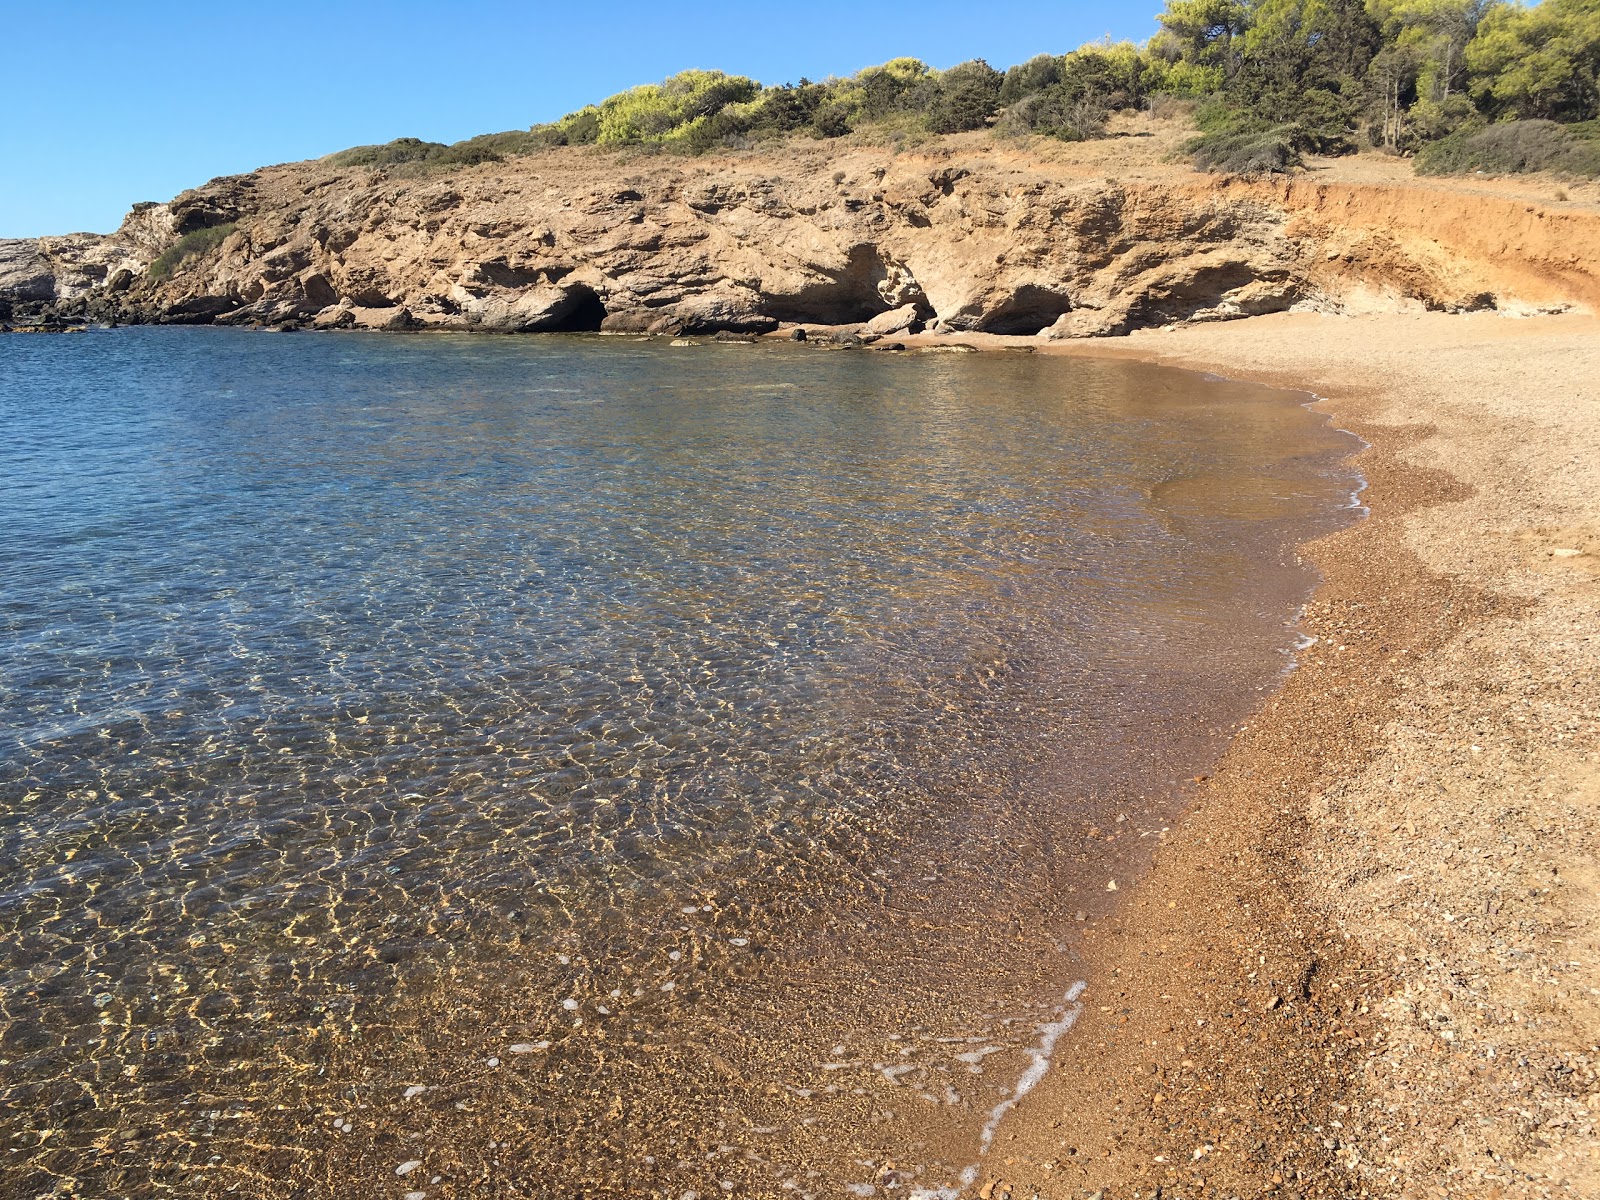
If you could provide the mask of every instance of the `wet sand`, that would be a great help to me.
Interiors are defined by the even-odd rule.
[[[1594,857],[1600,836],[1600,322],[1591,317],[1395,316],[1360,318],[1285,315],[1133,337],[1108,352],[1316,391],[1326,412],[1373,444],[1357,461],[1370,483],[1371,520],[1307,548],[1326,578],[1306,616],[1310,646],[1284,688],[1238,736],[1212,776],[1192,782],[1191,807],[1114,918],[1089,934],[1086,1011],[1045,1078],[1001,1128],[978,1190],[982,1198],[1223,1195],[1588,1196],[1599,1194],[1600,930]],[[1051,347],[1066,353],[1107,354],[1102,344]]]

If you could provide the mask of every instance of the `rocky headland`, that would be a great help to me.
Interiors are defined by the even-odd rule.
[[[0,319],[19,326],[98,322],[506,332],[765,333],[793,324],[863,327],[867,337],[913,329],[1074,338],[1285,311],[1544,311],[1600,305],[1600,214],[1592,203],[1548,203],[1395,175],[1369,179],[1336,165],[1285,178],[1217,177],[1162,163],[1154,152],[1173,137],[1150,120],[1087,161],[1055,145],[1005,143],[985,133],[942,138],[910,151],[796,141],[776,149],[693,159],[568,147],[436,173],[301,162],[216,179],[162,204],[138,204],[115,233],[0,241]]]

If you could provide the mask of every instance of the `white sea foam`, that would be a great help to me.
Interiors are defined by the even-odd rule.
[[[1355,475],[1355,487],[1351,494],[1345,509],[1358,512],[1364,517],[1370,515],[1370,510],[1361,500],[1370,483],[1363,474],[1356,470]],[[1333,426],[1335,431],[1350,437],[1359,443],[1357,454],[1370,448],[1372,444],[1352,431],[1339,426]],[[1311,399],[1301,405],[1307,409],[1328,399],[1315,393],[1308,393]]]
[[[1003,1047],[992,1045],[988,1045],[976,1050],[955,1055],[956,1060],[971,1065],[975,1065],[988,1055],[999,1052]]]
[[[1065,995],[1065,1002],[1058,1019],[1039,1027],[1040,1043],[1029,1052],[1030,1060],[1011,1094],[995,1106],[980,1134],[979,1147],[980,1156],[989,1149],[1001,1120],[1016,1103],[1043,1079],[1049,1068],[1051,1056],[1059,1038],[1072,1028],[1083,1008],[1078,999],[1086,986],[1086,981],[1078,981],[1071,986]]]

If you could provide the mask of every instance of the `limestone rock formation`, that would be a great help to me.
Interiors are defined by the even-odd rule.
[[[1167,179],[1130,182],[1068,174],[993,144],[966,143],[913,153],[800,146],[721,159],[625,158],[575,147],[428,175],[302,162],[214,180],[163,205],[139,205],[115,234],[0,243],[0,312],[83,319],[521,332],[589,330],[680,334],[768,332],[787,322],[863,326],[866,340],[929,328],[1057,337],[1107,336],[1144,326],[1227,319],[1295,306],[1470,308],[1512,301],[1533,304],[1600,303],[1600,240],[1593,215],[1545,212],[1484,196],[1420,203],[1407,189],[1214,179],[1175,169]],[[145,274],[150,261],[184,235],[208,228],[229,231],[160,280]]]

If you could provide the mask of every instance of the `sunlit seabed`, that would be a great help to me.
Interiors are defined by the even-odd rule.
[[[455,1196],[897,1194],[952,1185],[1069,1005],[1075,932],[1148,852],[1181,801],[1175,790],[1280,674],[1311,578],[1293,547],[1348,520],[1350,441],[1284,394],[1135,364],[1010,355],[904,357],[777,346],[676,348],[621,339],[305,336],[153,328],[0,343],[0,1063],[1,1193]]]

